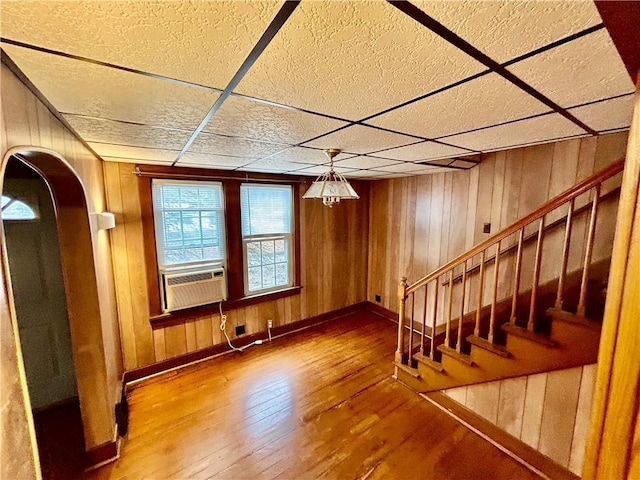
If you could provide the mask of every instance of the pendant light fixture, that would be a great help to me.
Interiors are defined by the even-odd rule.
[[[358,199],[359,197],[347,180],[343,176],[333,170],[333,158],[342,151],[338,149],[329,149],[325,151],[330,160],[330,167],[329,171],[319,176],[312,184],[303,196],[304,199],[322,199],[324,205],[331,207],[342,200],[351,199]]]

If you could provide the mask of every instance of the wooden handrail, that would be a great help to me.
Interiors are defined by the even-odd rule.
[[[619,195],[622,187],[617,187],[600,196],[599,201],[602,203]],[[545,225],[544,229],[545,235],[548,231],[552,230],[561,225],[566,224],[567,218],[564,216],[550,223]],[[592,208],[592,200],[579,208],[574,210],[573,213],[574,218],[579,216],[586,212],[590,212]],[[523,237],[523,245],[531,243],[532,240],[536,240],[539,232],[535,231]],[[500,255],[502,256],[518,248],[518,243],[513,243],[500,251]],[[480,268],[480,263],[476,263],[466,270],[467,275],[476,273]],[[484,262],[486,264],[492,263],[495,259],[495,255],[487,256]],[[460,282],[462,277],[462,272],[453,277],[454,284]],[[448,286],[448,279],[441,283],[442,286]]]
[[[529,214],[462,254],[405,288],[404,292],[405,298],[412,293],[441,275],[485,250],[498,242],[515,233],[529,224],[554,210],[565,203],[587,192],[604,181],[620,172],[624,169],[624,157],[623,157],[597,173],[568,189]]]

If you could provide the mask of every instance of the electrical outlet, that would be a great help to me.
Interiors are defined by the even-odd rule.
[[[273,321],[272,319],[268,319],[267,322],[267,328],[269,329],[273,328]]]
[[[491,223],[484,223],[483,226],[483,233],[490,233],[491,229]]]
[[[379,303],[381,302],[381,295],[377,294],[375,294],[375,301]]]
[[[245,334],[245,325],[239,325],[235,327],[235,335],[237,336]]]

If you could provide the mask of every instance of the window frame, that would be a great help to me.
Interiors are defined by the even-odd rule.
[[[225,271],[228,284],[228,298],[224,304],[226,311],[300,294],[302,288],[300,266],[300,190],[301,178],[287,175],[267,174],[254,174],[238,177],[236,172],[218,171],[209,169],[155,166],[151,168],[147,165],[140,164],[134,166],[139,174],[136,178],[139,196],[144,244],[144,267],[146,271],[149,308],[149,319],[154,328],[174,322],[197,318],[217,312],[217,304],[201,306],[170,313],[163,313],[161,308],[160,281],[156,248],[154,216],[152,198],[152,179],[156,179],[221,182],[223,187],[226,257]],[[292,215],[293,229],[292,233],[293,259],[292,266],[292,286],[272,291],[247,296],[244,291],[244,263],[242,243],[240,202],[240,187],[241,183],[266,183],[292,186]]]
[[[246,235],[241,231],[243,256],[244,294],[246,297],[279,291],[293,286],[295,281],[294,274],[294,252],[293,237],[295,228],[294,223],[294,207],[293,188],[289,185],[270,183],[270,184],[254,182],[250,183],[245,182],[240,185],[241,193],[243,187],[289,187],[290,197],[290,205],[289,233],[282,232],[278,233],[254,234]],[[255,241],[276,240],[281,238],[286,239],[288,244],[287,261],[287,267],[288,283],[285,285],[276,285],[254,291],[249,291],[249,279],[248,242]],[[241,223],[242,221],[242,207],[241,209]],[[277,263],[274,261],[274,268]],[[241,204],[242,202],[242,192],[241,194]]]

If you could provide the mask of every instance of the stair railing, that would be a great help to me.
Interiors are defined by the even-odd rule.
[[[397,367],[411,366],[415,353],[419,353],[422,360],[435,364],[435,352],[437,348],[461,353],[463,325],[465,318],[465,303],[467,296],[467,279],[474,273],[478,273],[477,294],[474,299],[469,298],[469,310],[475,300],[475,316],[474,335],[480,339],[484,292],[486,264],[493,262],[494,268],[491,289],[488,331],[486,341],[493,344],[495,339],[500,261],[502,255],[516,247],[511,306],[509,323],[516,327],[516,314],[522,270],[523,248],[528,238],[536,238],[532,285],[526,328],[531,331],[535,330],[536,305],[542,258],[546,215],[566,205],[567,212],[552,223],[553,227],[565,222],[565,229],[555,307],[562,310],[572,228],[576,211],[575,207],[576,197],[594,191],[587,234],[577,314],[584,317],[589,269],[592,258],[598,208],[603,198],[600,194],[602,183],[622,171],[624,167],[624,157],[555,197],[534,211],[408,286],[406,277],[401,277],[398,289],[398,332],[395,362]],[[460,279],[459,304],[455,345],[451,347],[454,283]],[[415,294],[420,291],[424,292],[422,327],[419,332],[416,328],[415,309],[416,300]],[[525,237],[525,228],[537,222],[537,235]],[[502,244],[513,234],[517,234],[517,243],[501,250]],[[439,287],[446,287],[445,304],[442,309],[439,303]],[[467,270],[467,267],[476,255],[480,255],[479,263]],[[406,315],[406,302],[411,297],[411,313]],[[419,348],[415,347],[414,334],[419,338]],[[429,339],[429,352],[425,351],[425,339]],[[409,332],[408,342],[405,342],[405,329]],[[444,341],[437,343],[444,332]],[[454,275],[455,271],[461,269],[461,274]],[[442,284],[440,278],[447,278]],[[444,317],[444,329],[443,322],[437,322]]]

